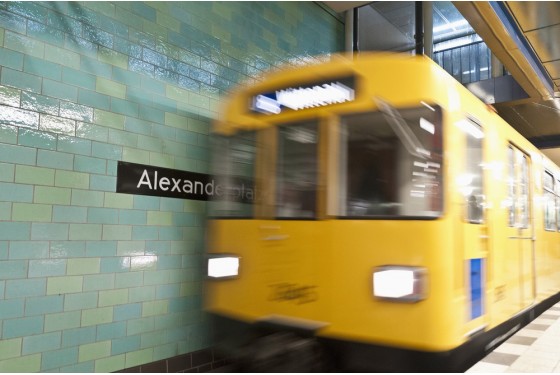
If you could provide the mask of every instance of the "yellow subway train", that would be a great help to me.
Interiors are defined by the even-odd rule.
[[[229,99],[220,120],[216,122],[212,165],[217,197],[209,205],[207,282],[205,286],[205,308],[213,319],[217,347],[249,371],[462,371],[560,299],[560,170],[535,147],[429,58],[392,54],[371,54],[353,58],[335,57],[323,63],[271,72],[260,83],[239,89]]]

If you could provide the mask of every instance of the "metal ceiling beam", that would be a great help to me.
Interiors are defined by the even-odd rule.
[[[453,3],[473,28],[481,37],[493,53],[504,65],[530,97],[539,100],[548,100],[554,98],[554,91],[552,83],[541,63],[526,43],[524,35],[510,15],[505,6],[499,2],[457,1]]]
[[[371,3],[371,1],[324,1],[323,3],[327,6],[333,10],[338,13],[341,13],[345,11]]]

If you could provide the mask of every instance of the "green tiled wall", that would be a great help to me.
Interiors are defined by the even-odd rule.
[[[340,20],[315,2],[0,2],[0,372],[105,372],[119,370],[212,346],[208,326],[202,310],[202,259],[206,203],[202,202],[115,193],[117,164],[119,160],[208,173],[208,123],[216,117],[220,101],[237,82],[254,79],[260,72],[283,63],[300,64],[342,49],[344,27]]]

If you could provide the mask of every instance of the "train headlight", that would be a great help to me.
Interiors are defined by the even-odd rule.
[[[375,269],[373,273],[373,295],[378,298],[407,302],[416,302],[426,298],[427,274],[426,269],[419,267],[397,266],[383,266]]]
[[[229,255],[224,255],[210,254],[208,260],[207,276],[214,279],[223,278],[230,278],[238,276],[239,270],[240,258],[235,256]]]

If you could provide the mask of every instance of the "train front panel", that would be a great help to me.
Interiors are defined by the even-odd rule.
[[[465,319],[464,301],[453,294],[453,252],[448,251],[452,243],[451,229],[445,221],[407,221],[403,222],[334,221],[300,222],[288,221],[223,221],[211,222],[212,232],[228,239],[223,244],[219,239],[212,241],[210,257],[221,252],[239,257],[238,275],[234,278],[212,281],[207,307],[210,311],[250,323],[261,322],[282,323],[296,327],[307,327],[320,337],[428,351],[448,351],[461,343],[461,327],[458,322]]]

